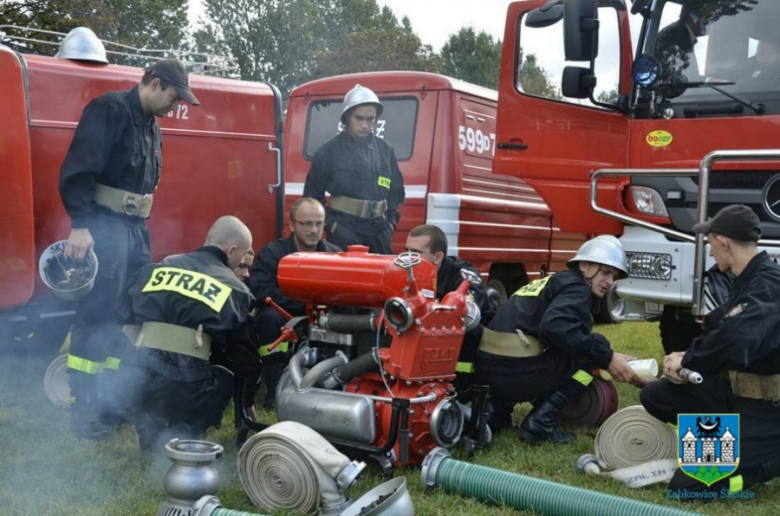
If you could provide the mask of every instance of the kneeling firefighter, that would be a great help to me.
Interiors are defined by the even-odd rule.
[[[130,283],[128,293],[136,326],[128,326],[124,329],[135,343],[135,349],[120,376],[138,433],[142,450],[148,451],[169,433],[171,437],[194,438],[211,426],[218,426],[234,390],[234,374],[221,364],[226,362],[225,358],[237,353],[242,356],[248,311],[253,298],[247,287],[237,278],[232,269],[240,263],[251,246],[251,234],[246,226],[235,217],[226,216],[218,219],[209,231],[204,247],[187,254],[168,257],[160,264],[151,264],[143,267]],[[254,360],[259,372],[259,357],[255,355]]]
[[[475,359],[476,383],[489,385],[492,404],[490,422],[494,429],[507,428],[511,423],[511,414],[515,403],[531,401],[535,406],[520,425],[519,434],[523,440],[536,444],[548,441],[563,443],[573,441],[574,435],[559,430],[558,413],[593,380],[593,369],[605,369],[617,380],[623,382],[636,381],[636,375],[626,362],[633,358],[613,351],[604,336],[592,332],[591,308],[594,297],[602,298],[616,280],[628,276],[627,258],[619,241],[613,237],[601,236],[585,242],[568,264],[568,270],[550,275],[523,286],[503,305],[483,334]]]

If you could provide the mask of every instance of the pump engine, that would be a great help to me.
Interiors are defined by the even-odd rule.
[[[481,313],[468,294],[470,283],[481,278],[465,270],[464,280],[457,290],[436,301],[436,269],[416,253],[403,253],[397,256],[372,255],[365,246],[350,246],[347,252],[334,254],[318,253],[294,253],[283,258],[278,267],[278,284],[288,297],[307,304],[305,342],[294,355],[277,389],[277,411],[280,421],[290,420],[305,424],[323,435],[337,447],[376,458],[387,467],[419,463],[435,447],[451,448],[458,443],[466,430],[480,445],[489,442],[486,412],[487,397],[483,396],[474,412],[457,402],[452,384],[464,334],[478,325]],[[300,321],[290,319],[280,340],[293,339]]]

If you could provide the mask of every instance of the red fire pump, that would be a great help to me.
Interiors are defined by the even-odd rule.
[[[471,282],[481,279],[465,270],[463,283],[440,301],[435,300],[436,272],[434,266],[415,253],[390,256],[368,254],[366,246],[352,246],[344,253],[295,253],[282,258],[278,270],[279,285],[288,297],[306,303],[308,316],[289,320],[280,340],[294,339],[302,318],[307,323],[306,344],[293,356],[277,391],[277,411],[280,421],[291,420],[307,425],[320,433],[338,447],[377,458],[386,467],[418,463],[436,446],[451,448],[463,437],[473,443],[486,444],[489,439],[485,395],[474,411],[456,402],[452,383],[464,334],[478,325],[480,312],[467,293]]]

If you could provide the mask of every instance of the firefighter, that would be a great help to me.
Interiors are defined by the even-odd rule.
[[[150,243],[145,221],[149,218],[154,192],[159,182],[162,163],[160,130],[155,118],[164,116],[181,101],[199,105],[188,84],[188,75],[182,64],[175,60],[162,60],[145,70],[141,83],[126,91],[107,93],[92,100],[84,109],[73,139],[60,171],[59,189],[63,204],[71,220],[71,228],[64,256],[81,261],[90,248],[94,248],[98,263],[98,272],[94,287],[88,295],[78,301],[68,360],[69,383],[75,400],[71,407],[71,427],[79,438],[102,439],[108,436],[107,422],[119,409],[111,400],[116,371],[127,343],[116,317],[119,299],[128,278],[150,260]]]
[[[244,256],[242,260],[237,266],[232,269],[237,278],[246,284],[250,283],[249,282],[250,274],[250,270],[252,266],[254,259],[255,255],[254,250],[250,248]]]
[[[687,351],[670,353],[664,359],[664,375],[680,382],[679,369],[684,368],[700,373],[705,380],[699,385],[687,383],[677,384],[664,380],[647,384],[640,393],[640,401],[650,414],[667,423],[676,424],[678,413],[704,413],[709,414],[740,413],[740,454],[739,465],[734,475],[708,486],[678,470],[669,484],[669,489],[678,490],[721,492],[725,489],[733,493],[780,476],[780,347],[780,267],[764,252],[759,252],[757,245],[761,231],[759,217],[746,205],[731,205],[722,209],[709,221],[694,225],[693,232],[706,234],[711,254],[721,272],[731,271],[736,277],[727,301],[706,315],[703,334],[695,339]]]
[[[272,410],[275,406],[275,391],[280,378],[289,359],[288,343],[284,342],[272,349],[272,344],[281,336],[281,329],[286,322],[283,316],[273,308],[265,304],[265,299],[270,298],[293,317],[306,315],[305,304],[289,299],[279,287],[277,279],[278,264],[283,257],[295,252],[340,252],[341,248],[321,239],[325,222],[325,209],[317,199],[303,197],[291,206],[289,226],[291,231],[290,237],[275,240],[262,248],[254,262],[250,278],[250,286],[259,306],[258,314],[254,322],[257,332],[256,337],[263,366],[263,376],[266,387],[266,394],[263,404],[264,408]]]
[[[776,39],[761,39],[758,44],[755,60],[757,69],[744,78],[740,82],[740,86],[750,90],[757,90],[764,89],[775,90],[780,87],[780,42]]]
[[[392,254],[392,236],[400,218],[399,209],[405,198],[404,180],[398,166],[393,148],[385,140],[374,135],[372,129],[383,111],[383,106],[373,91],[358,84],[346,94],[341,119],[345,129],[323,145],[316,153],[305,182],[303,196],[315,198],[324,205],[326,191],[330,193],[327,209],[326,224],[327,239],[336,246],[346,250],[349,245],[358,244],[366,245],[373,254]]]
[[[220,425],[225,407],[234,393],[234,373],[222,366],[227,362],[237,363],[244,355],[244,339],[249,308],[253,298],[248,288],[236,276],[232,270],[242,261],[253,239],[247,227],[238,218],[226,216],[217,220],[208,232],[204,246],[190,253],[166,258],[162,263],[145,265],[130,281],[127,294],[132,307],[132,320],[136,326],[125,327],[135,343],[135,351],[128,356],[120,373],[123,391],[127,393],[142,450],[148,451],[158,443],[164,434],[180,438],[196,438],[210,426]],[[259,369],[259,358],[255,357],[256,369]],[[251,362],[241,366],[251,368]]]
[[[448,293],[456,290],[464,279],[460,272],[464,269],[480,276],[479,271],[470,263],[456,257],[447,256],[448,244],[446,236],[438,226],[432,225],[422,225],[416,227],[409,232],[405,246],[407,251],[419,253],[421,257],[434,265],[437,271],[437,297],[440,301]],[[454,384],[461,400],[465,400],[464,394],[473,383],[474,367],[474,355],[482,333],[482,325],[465,334],[456,370],[457,375]],[[495,306],[488,301],[485,286],[481,284],[473,287],[469,291],[481,312],[480,324],[486,326],[491,322],[495,314]]]
[[[637,377],[626,362],[633,358],[612,351],[608,339],[592,331],[591,309],[593,298],[602,298],[617,279],[628,277],[627,259],[619,242],[613,238],[598,237],[584,243],[568,264],[569,269],[534,281],[517,290],[500,309],[484,332],[475,357],[475,383],[490,385],[492,408],[489,422],[496,430],[510,426],[513,407],[517,402],[532,401],[535,406],[523,421],[519,429],[520,438],[535,445],[544,442],[564,443],[572,441],[574,436],[561,430],[558,425],[558,413],[593,380],[593,369],[605,369],[620,382],[637,381]]]

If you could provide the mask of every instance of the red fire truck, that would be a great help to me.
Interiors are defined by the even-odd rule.
[[[523,178],[551,208],[561,230],[619,234],[631,261],[632,274],[617,286],[628,319],[645,319],[647,302],[663,305],[661,332],[665,349],[685,347],[697,327],[678,323],[702,316],[719,297],[713,286],[721,281],[706,270],[711,264],[703,238],[691,235],[692,225],[730,203],[749,204],[761,218],[765,246],[780,244],[780,149],[780,90],[780,40],[776,32],[780,19],[780,2],[773,0],[636,0],[629,7],[624,0],[528,0],[511,4],[507,14],[500,79],[496,153],[492,172]]]
[[[560,232],[550,209],[526,182],[514,176],[490,173],[496,146],[496,92],[438,75],[412,72],[353,74],[310,82],[291,92],[283,131],[281,96],[275,87],[266,84],[192,74],[191,85],[202,104],[198,108],[181,105],[160,122],[163,135],[163,172],[150,224],[153,260],[201,246],[207,228],[219,215],[235,214],[249,225],[257,248],[283,234],[290,203],[300,194],[313,154],[321,144],[337,133],[342,96],[358,82],[375,90],[386,107],[375,131],[394,145],[406,185],[406,199],[393,247],[400,252],[410,228],[426,222],[441,225],[449,239],[450,252],[478,265],[496,303],[528,280],[560,268],[586,236],[583,232]],[[36,326],[53,315],[72,313],[71,307],[52,298],[37,278],[37,259],[50,243],[68,237],[69,223],[57,190],[59,169],[84,106],[103,92],[129,88],[140,80],[142,69],[18,53],[0,44],[0,81],[4,91],[0,104],[6,120],[0,136],[0,177],[7,200],[0,204],[0,227],[4,236],[0,248],[0,322]]]

